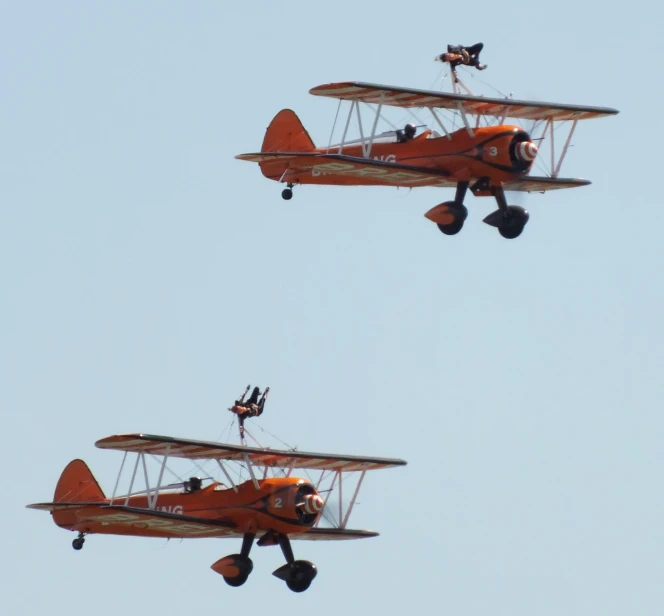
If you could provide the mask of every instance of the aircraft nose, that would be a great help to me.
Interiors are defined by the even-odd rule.
[[[530,141],[525,141],[517,144],[515,151],[516,156],[520,161],[527,162],[532,162],[535,158],[538,152],[538,148],[536,144]]]
[[[315,514],[319,512],[323,509],[324,503],[323,499],[317,494],[310,494],[303,497],[303,502],[299,504],[305,513],[311,514]]]

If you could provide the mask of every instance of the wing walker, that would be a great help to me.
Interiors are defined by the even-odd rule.
[[[238,159],[258,163],[264,176],[286,185],[281,197],[292,199],[294,187],[307,184],[321,185],[418,187],[427,186],[455,189],[455,199],[438,204],[425,214],[445,235],[455,235],[461,230],[468,215],[464,200],[469,190],[476,197],[494,197],[498,208],[483,219],[485,223],[496,228],[503,237],[511,239],[520,236],[530,216],[524,208],[507,204],[506,191],[541,192],[589,185],[587,180],[560,176],[561,167],[579,121],[618,114],[617,110],[609,108],[476,96],[458,77],[457,68],[467,66],[482,70],[488,67],[479,61],[482,42],[467,47],[452,45],[436,59],[449,65],[452,73],[452,92],[432,91],[352,81],[321,85],[310,90],[310,94],[339,100],[339,104],[328,147],[317,147],[295,113],[288,109],[281,110],[268,126],[260,152],[237,155]],[[414,116],[414,111],[430,111],[432,126],[408,124],[402,129],[376,132],[384,109],[400,108]],[[343,103],[349,106],[340,142],[333,143],[338,116]],[[357,126],[359,138],[347,140],[351,122]],[[361,109],[369,110],[371,121],[363,123]],[[542,142],[549,140],[549,154],[543,155]],[[518,124],[525,121],[533,125],[528,131]],[[531,174],[536,164],[543,174]]]
[[[27,507],[49,511],[57,526],[78,533],[72,543],[74,550],[81,550],[88,534],[102,534],[168,538],[241,538],[240,552],[221,558],[210,566],[231,586],[240,586],[246,582],[253,569],[250,553],[254,544],[261,547],[279,545],[287,562],[272,573],[296,593],[306,590],[317,575],[317,567],[308,560],[295,560],[291,540],[321,541],[358,539],[378,536],[375,531],[348,529],[347,524],[366,473],[373,470],[404,466],[406,462],[399,459],[301,452],[297,450],[277,450],[260,446],[246,446],[245,435],[255,441],[244,425],[245,419],[262,414],[269,387],[258,400],[257,387],[246,402],[248,388],[230,409],[239,419],[241,445],[236,445],[138,433],[109,436],[96,442],[97,448],[124,452],[123,458],[112,495],[107,498],[84,461],[78,459],[71,461],[60,475],[52,502],[33,504]],[[166,463],[183,458],[203,470],[202,465],[216,465],[223,482],[210,477],[193,477],[177,483],[164,484],[165,471],[172,472]],[[129,478],[128,489],[123,494],[118,491],[121,480]],[[149,480],[148,462],[154,465],[155,482]],[[334,492],[339,505],[333,507],[329,499]],[[344,506],[343,491],[352,496]],[[235,482],[231,474],[239,470],[239,480]],[[127,463],[130,455],[135,455],[133,465]],[[142,475],[144,489],[136,485]]]

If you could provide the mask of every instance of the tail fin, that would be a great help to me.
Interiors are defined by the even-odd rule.
[[[315,150],[315,146],[311,138],[298,117],[291,109],[283,109],[274,117],[267,129],[262,146],[261,152],[307,152]]]
[[[105,496],[98,483],[85,462],[79,459],[70,462],[65,468],[62,473],[55,489],[54,500],[55,503],[69,502],[92,502],[105,500]]]

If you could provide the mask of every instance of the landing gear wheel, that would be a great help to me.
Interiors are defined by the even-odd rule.
[[[458,220],[453,223],[447,225],[437,224],[440,231],[444,234],[449,236],[458,234],[463,227],[465,220]]]
[[[468,215],[468,211],[462,201],[456,200],[454,201],[446,202],[436,207],[444,207],[448,215],[452,214],[454,218],[453,222],[444,224],[437,223],[439,230],[444,234],[449,236],[458,234],[461,230]],[[461,197],[466,193],[463,190]]]
[[[317,570],[314,564],[308,561],[302,560],[296,560],[290,566],[290,573],[289,577],[286,581],[287,587],[294,592],[304,592],[309,588],[313,580],[317,574]]]
[[[248,556],[244,556],[240,554],[233,554],[229,558],[235,558],[234,566],[238,569],[238,574],[232,577],[228,576],[223,576],[224,580],[229,586],[238,587],[244,584],[247,580],[253,569],[253,562]]]
[[[72,545],[73,549],[77,550],[81,550],[83,547],[85,540],[83,536],[77,538],[72,541]]]
[[[498,231],[503,238],[510,239],[514,239],[521,235],[521,234],[525,226],[520,226],[518,227],[499,227]]]
[[[499,225],[498,230],[501,236],[507,239],[514,239],[520,236],[529,218],[529,214],[525,209],[518,206],[508,206],[503,214],[503,219]]]
[[[293,195],[293,191],[292,190],[293,184],[289,183],[288,182],[287,187],[287,188],[282,191],[282,198],[285,200],[289,200],[291,199]]]

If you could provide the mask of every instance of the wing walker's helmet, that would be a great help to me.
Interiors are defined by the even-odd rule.
[[[412,124],[407,124],[404,129],[404,134],[409,138],[415,137],[414,136],[416,132],[416,127]]]

